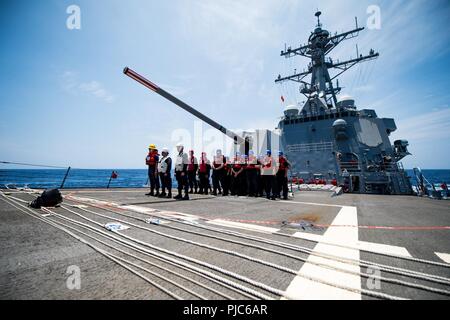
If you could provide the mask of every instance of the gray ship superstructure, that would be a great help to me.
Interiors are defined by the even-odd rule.
[[[309,58],[310,62],[306,71],[285,77],[279,75],[275,82],[294,81],[300,84],[300,92],[305,95],[306,101],[300,109],[296,106],[287,106],[278,127],[282,146],[293,166],[292,174],[306,181],[317,178],[328,181],[336,179],[338,184],[344,185],[348,192],[363,193],[412,194],[411,184],[399,160],[409,154],[407,148],[408,144],[407,140],[398,140],[391,144],[389,136],[396,128],[395,120],[388,118],[379,118],[374,109],[357,109],[354,98],[347,96],[338,96],[342,89],[339,85],[338,76],[358,63],[377,58],[379,54],[372,49],[368,55],[357,54],[357,58],[341,62],[326,57],[340,42],[357,36],[364,28],[356,26],[353,30],[339,34],[331,35],[328,31],[323,29],[319,19],[321,12],[316,12],[318,23],[307,44],[295,49],[288,48],[280,55],[289,58],[297,55]],[[331,69],[338,71],[336,75],[330,76]],[[310,82],[303,80],[310,75]]]

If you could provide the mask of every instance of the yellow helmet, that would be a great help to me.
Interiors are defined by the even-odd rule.
[[[154,144],[150,144],[149,147],[149,149],[156,149],[156,145]]]

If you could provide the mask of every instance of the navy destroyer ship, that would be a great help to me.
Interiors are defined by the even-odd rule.
[[[374,110],[356,107],[355,99],[340,95],[341,89],[335,77],[330,75],[331,69],[338,69],[338,75],[358,63],[379,57],[374,51],[344,62],[333,62],[326,56],[342,41],[355,37],[363,28],[358,27],[346,33],[332,35],[322,28],[317,11],[317,26],[306,45],[297,49],[286,48],[282,56],[304,55],[312,60],[304,73],[276,78],[276,82],[293,81],[300,84],[300,89],[307,99],[303,105],[287,107],[277,129],[229,130],[129,68],[123,69],[126,75],[204,121],[234,140],[234,151],[262,153],[265,149],[284,150],[292,163],[292,179],[333,181],[348,193],[330,197],[330,192],[305,192],[296,189],[289,200],[272,201],[262,198],[192,194],[191,202],[145,196],[142,188],[63,188],[68,169],[61,184],[63,204],[34,210],[27,205],[43,191],[39,189],[15,188],[0,190],[0,225],[2,237],[0,244],[0,299],[116,299],[189,300],[188,314],[199,314],[190,300],[283,300],[324,299],[328,300],[411,299],[450,299],[450,226],[449,203],[411,195],[411,185],[399,161],[409,154],[406,140],[390,142],[389,134],[397,128],[393,119],[379,118]],[[164,313],[171,312],[179,316],[184,308],[164,308]],[[251,309],[253,315],[260,309]]]

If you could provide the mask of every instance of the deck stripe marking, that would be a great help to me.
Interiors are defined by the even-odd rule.
[[[334,287],[309,280],[300,276],[296,276],[286,290],[287,295],[300,300],[321,300],[325,299],[334,300],[361,300],[361,294]],[[356,272],[360,272],[360,267],[356,265],[352,265],[322,258],[317,256],[310,255],[307,260],[300,269],[299,274],[320,278],[329,282],[339,284],[359,290],[361,290],[361,277],[358,275],[344,273],[308,263],[307,261],[323,263],[340,268]],[[354,243],[358,242],[358,228],[329,228],[320,238],[328,242],[340,243],[345,245],[349,243]],[[319,242],[313,250],[356,260],[360,259],[359,250],[350,249],[327,245]],[[356,207],[343,206],[331,224],[342,224],[357,225],[357,212]]]
[[[435,253],[439,258],[445,262],[450,264],[450,254],[446,253],[441,253],[435,252]]]
[[[340,208],[345,207],[342,205],[326,204],[322,203],[318,203],[304,202],[288,200],[283,200],[279,201],[276,202],[279,202],[287,204],[292,203],[299,204],[303,204],[319,206],[337,207]]]
[[[230,221],[219,219],[215,219],[213,220],[205,221],[210,224],[218,225],[222,226],[235,228],[248,230],[253,231],[257,231],[265,233],[275,233],[279,231],[279,229],[278,228],[274,228],[263,226],[251,224],[242,223],[238,222]]]
[[[291,236],[298,238],[318,242],[325,242],[332,243],[338,245],[343,245],[351,247],[359,248],[361,250],[365,250],[372,251],[378,253],[385,253],[403,256],[408,257],[412,257],[406,248],[397,246],[377,243],[368,242],[364,241],[357,241],[353,243],[345,243],[327,241],[322,235],[315,234],[302,232],[297,232]]]

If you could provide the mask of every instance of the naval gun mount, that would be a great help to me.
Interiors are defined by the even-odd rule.
[[[280,150],[280,136],[274,131],[263,129],[244,131],[237,133],[233,132],[179,99],[128,67],[125,67],[123,71],[124,74],[166,99],[218,130],[230,138],[234,140],[234,153],[239,152],[248,155],[251,149],[256,154],[263,154],[267,149]]]

